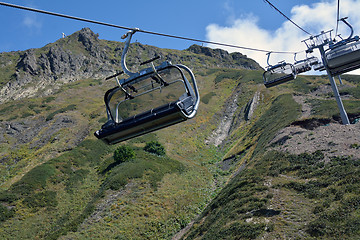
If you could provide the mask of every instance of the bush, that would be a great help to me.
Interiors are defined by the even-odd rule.
[[[14,216],[15,212],[15,210],[13,209],[9,209],[1,204],[0,205],[0,222],[5,221],[10,218]]]
[[[56,207],[58,204],[57,199],[56,197],[57,193],[53,191],[42,191],[44,192],[40,192],[27,197],[24,199],[24,203],[29,207],[31,208],[44,207]]]
[[[155,141],[150,141],[152,142],[148,142],[144,148],[145,151],[151,153],[161,156],[165,155],[165,149],[159,142]]]
[[[135,158],[135,153],[133,149],[127,146],[121,146],[117,148],[114,153],[114,159],[116,163],[120,163],[129,161]]]

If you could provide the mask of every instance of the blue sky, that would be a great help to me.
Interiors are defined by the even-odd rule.
[[[198,39],[207,40],[275,51],[298,51],[305,50],[305,46],[301,41],[308,36],[290,23],[263,0],[196,0],[168,1],[162,0],[152,1],[136,0],[124,1],[107,0],[101,1],[85,0],[63,0],[59,1],[39,0],[3,0],[5,2],[100,21],[128,27],[137,27],[144,30]],[[119,29],[82,22],[0,6],[0,24],[2,32],[0,40],[0,52],[22,50],[41,47],[62,37],[62,32],[68,35],[85,27],[89,27],[103,39],[122,41],[120,37],[127,31]],[[271,2],[303,28],[312,33],[317,34],[322,30],[328,30],[336,27],[336,20],[337,0],[272,0]],[[150,35],[142,33],[136,33],[133,39],[145,44],[152,45],[163,48],[180,49],[186,49],[195,42]],[[348,16],[355,29],[360,31],[360,1],[352,0],[341,0],[340,17]],[[237,51],[244,53],[265,65],[266,58],[264,53],[243,51],[238,49],[224,48],[230,52]],[[293,58],[293,56],[274,56],[273,61],[275,62],[284,58]],[[345,37],[348,29],[341,27],[341,32]],[[216,48],[221,46],[210,46]]]

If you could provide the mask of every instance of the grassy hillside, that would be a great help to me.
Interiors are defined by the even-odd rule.
[[[115,86],[115,82],[93,77],[59,85],[50,95],[41,95],[7,102],[0,105],[0,177],[0,239],[173,239],[276,239],[283,238],[334,239],[339,235],[350,239],[360,235],[358,227],[359,217],[358,165],[359,157],[356,152],[360,144],[355,136],[346,147],[354,152],[353,156],[335,152],[329,157],[330,147],[316,151],[296,154],[284,151],[286,147],[301,148],[302,143],[291,143],[295,135],[306,134],[309,139],[322,138],[316,130],[305,130],[309,125],[326,129],[328,124],[337,124],[339,114],[327,78],[320,76],[298,76],[297,80],[274,88],[266,89],[262,83],[262,71],[242,68],[226,67],[230,60],[218,58],[215,51],[193,47],[188,50],[179,51],[134,44],[133,54],[145,61],[155,50],[192,68],[198,81],[201,97],[199,112],[195,118],[180,124],[109,147],[96,139],[93,134],[107,119],[102,97],[106,90]],[[344,86],[339,88],[352,123],[358,122],[360,114],[359,94],[360,78],[356,76],[343,76]],[[99,40],[98,50],[106,49],[107,54],[106,61],[117,62],[120,43]],[[134,157],[129,161],[121,163],[114,160],[114,151],[121,146],[125,146],[133,151]],[[71,39],[66,42],[56,42],[64,45],[68,51],[86,55],[92,53],[81,45],[68,43]],[[158,156],[145,150],[146,143],[157,141],[165,150],[165,155]],[[252,60],[237,56],[244,65],[254,64]],[[285,128],[292,133],[274,141]],[[9,76],[15,64],[14,60],[8,65]],[[47,53],[46,49],[34,50],[36,54]],[[330,146],[338,143],[330,139],[325,145]],[[351,126],[355,131],[360,131],[358,123]]]

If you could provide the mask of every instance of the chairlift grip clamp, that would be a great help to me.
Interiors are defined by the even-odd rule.
[[[126,64],[126,56],[130,43],[132,36],[134,33],[140,30],[139,28],[134,28],[122,36],[122,40],[123,39],[127,38],[126,39],[123,51],[121,58],[121,65],[123,70],[127,75],[132,76],[136,74],[136,73],[131,72],[127,67]]]

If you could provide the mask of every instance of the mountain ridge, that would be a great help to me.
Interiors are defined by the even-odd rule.
[[[19,99],[25,96],[29,97],[42,92],[47,96],[53,92],[51,85],[57,89],[61,84],[79,80],[83,78],[103,78],[114,73],[114,69],[120,68],[121,54],[124,43],[114,42],[99,39],[99,35],[94,33],[88,28],[84,28],[78,32],[49,44],[42,48],[38,49],[30,49],[25,51],[11,52],[12,55],[19,55],[18,59],[11,61],[5,57],[10,53],[4,53],[0,54],[0,71],[6,70],[10,73],[9,65],[12,65],[13,74],[7,76],[10,80],[2,80],[0,86],[0,102],[4,102],[10,99]],[[194,45],[181,52],[190,52],[199,56],[204,55],[211,58],[221,60],[222,64],[217,64],[217,67],[248,68],[249,69],[260,69],[260,66],[254,61],[239,53],[229,53],[220,49],[214,49]],[[200,61],[205,62],[204,58],[188,55],[184,58],[179,58],[175,55],[165,52],[158,48],[137,43],[132,43],[129,52],[130,66],[151,58],[157,54],[168,60],[180,63]],[[137,56],[136,57],[136,53],[141,53]]]
[[[348,126],[339,126],[339,113],[326,76],[298,76],[296,80],[269,90],[263,86],[261,66],[240,53],[233,53],[194,45],[185,50],[162,49],[133,42],[129,50],[128,64],[132,71],[137,71],[140,63],[158,54],[165,60],[188,65],[196,75],[201,97],[201,103],[196,117],[183,123],[112,146],[107,145],[95,139],[92,133],[107,121],[103,98],[104,93],[117,84],[112,81],[105,81],[104,77],[118,71],[123,44],[113,41],[101,40],[88,28],[74,34],[38,49],[0,54],[0,79],[2,90],[8,84],[15,85],[14,96],[4,96],[0,106],[0,176],[0,239],[173,239],[256,239],[302,238],[309,239],[336,239],[340,234],[350,239],[359,235],[359,179],[360,93],[360,77],[350,75],[342,75],[343,83],[339,88],[352,124]],[[119,147],[127,147],[136,155],[131,161],[121,163],[114,161],[114,151]],[[164,147],[166,154],[162,156],[146,152],[145,145],[155,141]]]

